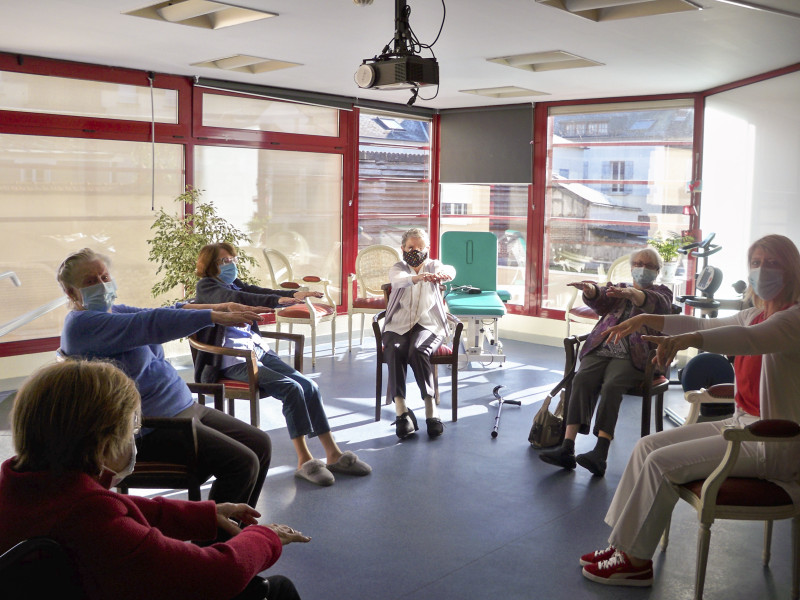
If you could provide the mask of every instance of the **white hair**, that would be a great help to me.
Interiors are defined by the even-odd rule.
[[[660,254],[652,247],[647,246],[632,253],[630,257],[630,263],[632,264],[636,258],[646,253],[650,258],[654,260],[657,265],[660,271],[663,266],[663,260]]]

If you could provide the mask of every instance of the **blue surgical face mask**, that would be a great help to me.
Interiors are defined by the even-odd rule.
[[[236,263],[229,263],[227,264],[223,264],[220,268],[220,273],[218,277],[220,280],[227,284],[232,284],[238,276],[238,269]]]
[[[658,271],[642,267],[634,267],[631,271],[634,282],[642,287],[646,287],[652,284],[658,276]]]
[[[80,289],[83,307],[88,310],[93,310],[103,312],[108,312],[117,296],[117,286],[113,278],[108,282],[103,282]]]
[[[778,268],[772,268],[758,267],[760,268],[751,269],[749,273],[748,280],[754,291],[763,301],[772,301],[782,290],[784,286],[783,275],[783,271]]]

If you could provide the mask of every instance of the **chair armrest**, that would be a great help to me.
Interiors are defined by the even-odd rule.
[[[459,349],[460,339],[463,331],[463,322],[459,319],[450,313],[446,313],[446,317],[448,322],[453,326],[452,345],[453,353],[458,353]]]
[[[206,344],[197,340],[194,336],[190,336],[188,339],[190,346],[194,349],[212,354],[243,357],[245,358],[253,354],[251,350],[230,348]]]
[[[685,392],[684,396],[686,401],[691,404],[728,404],[734,401],[733,389],[733,385],[729,384],[719,384],[716,386],[712,386],[708,389],[704,388],[697,390]],[[725,388],[730,388],[730,396],[726,393],[728,390],[719,389],[715,395],[713,388],[721,386],[725,386]]]
[[[260,337],[264,338],[280,340],[286,340],[294,344],[294,356],[293,360],[295,370],[302,373],[304,345],[305,335],[301,334],[278,332],[270,332],[262,332]]]
[[[224,413],[225,387],[223,383],[200,383],[190,382],[186,384],[192,392],[198,395],[199,404],[206,405],[206,395],[212,395],[214,400],[214,408]]]

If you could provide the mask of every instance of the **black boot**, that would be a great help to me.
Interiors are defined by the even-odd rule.
[[[429,437],[437,437],[442,435],[444,428],[442,421],[438,418],[426,418],[427,433]]]
[[[417,430],[419,429],[415,415],[409,408],[403,414],[398,416],[392,424],[396,426],[396,434],[398,438],[403,439],[413,434]]]
[[[576,465],[576,458],[574,452],[574,440],[565,439],[561,446],[552,450],[544,451],[539,454],[539,458],[546,463],[570,470],[575,469]]]
[[[578,455],[576,459],[577,464],[588,470],[594,475],[600,477],[604,476],[607,466],[607,457],[611,439],[602,437],[598,437],[596,446],[592,451]]]

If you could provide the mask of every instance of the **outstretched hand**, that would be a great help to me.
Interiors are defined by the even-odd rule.
[[[644,326],[645,316],[647,315],[637,315],[609,328],[601,334],[611,343],[619,343],[622,339],[639,330]]]
[[[656,355],[653,360],[653,363],[666,370],[674,359],[677,352],[692,347],[698,347],[702,342],[702,338],[699,333],[691,333],[671,336],[651,335],[643,335],[642,340],[653,343],[657,345]]]
[[[293,542],[308,543],[311,539],[311,538],[302,534],[302,532],[297,531],[287,525],[277,524],[273,523],[265,526],[277,533],[283,546]]]
[[[266,306],[253,306],[232,302],[218,304],[216,309],[225,312],[242,312],[249,311],[259,313],[270,313],[274,311],[274,309]]]
[[[227,312],[215,310],[211,312],[211,318],[213,323],[228,326],[239,327],[261,321],[262,317],[256,312],[248,310],[247,311]]]
[[[218,527],[222,530],[233,536],[241,532],[241,528],[230,519],[238,520],[244,526],[257,524],[257,518],[261,516],[260,513],[248,505],[241,503],[221,503],[216,505]]]

